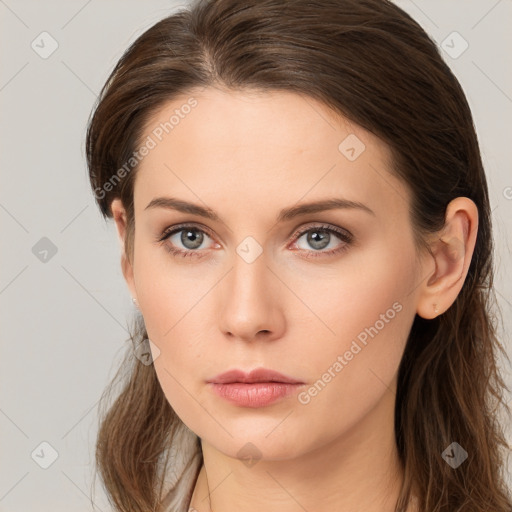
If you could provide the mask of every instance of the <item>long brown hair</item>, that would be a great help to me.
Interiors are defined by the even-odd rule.
[[[111,218],[110,201],[120,197],[127,212],[128,227],[125,249],[129,260],[133,255],[134,216],[133,193],[138,161],[133,153],[142,146],[145,123],[168,101],[210,86],[232,90],[291,91],[314,98],[384,140],[393,153],[393,172],[409,186],[412,198],[411,217],[418,247],[425,246],[426,236],[443,228],[446,204],[462,195],[476,202],[480,220],[474,253],[463,288],[451,308],[431,321],[416,315],[399,369],[395,414],[396,444],[406,474],[395,511],[405,511],[413,493],[421,512],[511,512],[512,502],[505,484],[504,460],[507,447],[499,413],[506,412],[503,381],[498,369],[498,350],[508,359],[498,337],[499,324],[493,282],[493,241],[487,184],[470,109],[459,83],[441,57],[436,45],[412,18],[388,0],[215,0],[199,0],[153,25],[132,44],[118,62],[102,90],[87,130],[86,151],[92,189],[105,219]],[[122,381],[123,389],[100,421],[95,458],[111,503],[117,511],[185,510],[202,459],[198,438],[186,429],[165,398],[152,365],[141,364],[134,355],[135,347],[148,337],[140,317],[131,332],[132,346],[115,381]],[[455,470],[443,460],[442,452],[454,441],[466,449],[469,458]]]

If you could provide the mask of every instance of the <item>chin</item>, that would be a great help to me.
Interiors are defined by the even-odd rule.
[[[275,429],[278,422],[272,421],[270,427],[266,426],[264,430],[259,430],[253,427],[242,429],[237,428],[238,435],[231,437],[227,434],[218,439],[210,436],[201,437],[206,442],[227,456],[247,462],[248,466],[259,460],[275,461],[293,459],[314,448],[314,441],[306,439],[304,435],[305,427],[295,434],[289,429]],[[233,432],[227,424],[227,431]]]

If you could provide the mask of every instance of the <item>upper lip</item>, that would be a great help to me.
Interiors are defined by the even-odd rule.
[[[226,372],[218,375],[208,381],[208,382],[217,384],[234,383],[249,383],[272,382],[276,382],[294,384],[302,384],[303,382],[280,373],[273,370],[262,368],[258,368],[247,373],[241,370],[235,369]]]

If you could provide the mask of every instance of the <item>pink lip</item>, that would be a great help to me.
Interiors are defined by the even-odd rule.
[[[207,382],[218,395],[235,405],[254,408],[266,406],[284,397],[293,393],[305,383],[282,374],[268,369],[261,368],[252,371],[248,374],[240,370],[232,370],[219,375],[208,381]]]
[[[291,384],[304,384],[303,382],[292,378],[275,371],[263,368],[259,368],[247,373],[240,370],[236,369],[220,374],[206,382],[218,384],[237,383],[260,383],[264,382],[267,383],[271,382]]]

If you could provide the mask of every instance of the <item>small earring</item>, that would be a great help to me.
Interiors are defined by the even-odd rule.
[[[132,297],[132,301],[134,305],[138,308],[138,304],[137,299]]]
[[[433,305],[434,313],[436,313],[436,315],[439,311],[437,303],[434,303]]]

